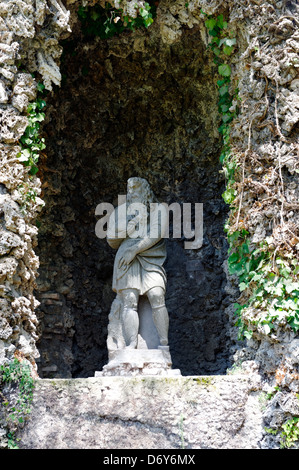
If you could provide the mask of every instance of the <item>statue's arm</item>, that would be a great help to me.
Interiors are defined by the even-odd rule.
[[[113,249],[118,249],[118,248],[122,242],[127,236],[126,225],[122,220],[118,225],[117,229],[116,231],[116,226],[117,210],[116,209],[111,215],[108,222],[107,233],[107,241],[110,247],[115,248]]]
[[[157,234],[157,236],[150,236],[151,233],[147,236],[140,240],[136,241],[136,243],[128,248],[123,254],[119,262],[119,268],[122,268],[123,264],[125,266],[130,264],[138,254],[143,252],[147,250],[159,242],[165,236],[167,224],[167,218],[162,214],[161,218],[153,218],[154,222],[152,227],[153,229],[152,233]]]
[[[152,227],[152,233],[159,235],[155,237],[148,236],[144,238],[134,245],[134,250],[136,253],[136,255],[150,248],[159,242],[165,235],[167,227],[167,220],[166,210],[160,207],[161,213],[161,217],[152,217],[151,221]]]
[[[144,251],[145,251],[153,246],[161,240],[161,238],[152,238],[146,237],[133,246],[136,255]]]

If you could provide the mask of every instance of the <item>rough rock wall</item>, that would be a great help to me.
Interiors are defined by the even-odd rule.
[[[43,203],[39,197],[40,191],[40,178],[28,176],[28,168],[18,161],[17,156],[20,150],[19,140],[28,125],[27,112],[28,103],[36,98],[36,82],[30,73],[38,72],[43,78],[47,88],[51,89],[52,83],[60,84],[60,73],[56,61],[62,51],[57,40],[67,27],[68,13],[60,3],[55,1],[28,1],[0,2],[0,113],[1,117],[0,138],[1,165],[0,176],[1,225],[0,240],[1,311],[0,326],[0,363],[12,357],[16,350],[23,357],[29,360],[35,370],[34,358],[39,355],[35,345],[37,338],[37,319],[34,311],[38,303],[32,295],[39,262],[34,250],[37,243],[37,228],[35,224],[35,218]],[[35,194],[36,198],[30,198],[30,194]]]
[[[233,78],[238,79],[239,96],[241,100],[241,113],[231,126],[232,151],[240,160],[240,168],[236,187],[238,195],[233,205],[238,209],[230,215],[231,230],[246,229],[249,233],[250,242],[253,248],[268,237],[273,272],[275,272],[275,257],[287,260],[299,260],[298,207],[299,192],[298,175],[298,150],[299,92],[298,69],[299,35],[298,36],[299,14],[297,2],[290,1],[282,2],[265,2],[236,2],[230,14],[230,18],[238,33],[240,51],[233,68]],[[235,359],[240,361],[250,358],[255,360],[261,374],[267,375],[270,385],[278,387],[279,391],[270,402],[265,414],[265,426],[277,430],[277,436],[268,435],[265,445],[270,446],[279,443],[281,426],[287,420],[298,416],[297,394],[299,389],[298,375],[299,359],[299,337],[286,322],[285,316],[275,322],[278,326],[273,328],[273,334],[266,334],[262,324],[256,321],[264,314],[265,307],[260,306],[256,309],[252,307],[243,310],[243,320],[253,331],[252,339],[247,342],[247,347],[236,355]],[[241,298],[244,304],[249,295],[246,290]],[[243,25],[244,20],[251,24],[246,29]]]

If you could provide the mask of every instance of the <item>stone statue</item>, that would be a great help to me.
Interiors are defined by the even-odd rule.
[[[112,288],[117,294],[112,304],[109,317],[107,344],[109,361],[102,371],[96,372],[94,376],[117,375],[180,375],[180,371],[171,369],[172,363],[168,343],[168,334],[169,320],[168,313],[165,303],[166,275],[163,265],[166,258],[166,247],[164,238],[168,224],[168,214],[164,205],[158,203],[147,181],[143,178],[133,177],[127,181],[127,195],[124,202],[114,209],[109,218],[107,230],[107,241],[112,248],[117,249],[114,264]]]
[[[116,306],[117,304],[122,327],[122,331],[126,348],[133,349],[137,347],[139,325],[138,304],[140,296],[146,295],[151,306],[153,319],[159,338],[161,346],[168,346],[168,329],[169,321],[167,309],[165,304],[166,275],[163,266],[166,256],[166,248],[163,236],[163,225],[165,221],[165,214],[163,214],[163,205],[160,210],[161,217],[153,217],[153,211],[157,210],[157,205],[150,204],[157,201],[146,179],[134,177],[129,179],[127,185],[127,194],[126,207],[118,206],[109,219],[107,235],[107,240],[110,246],[118,249],[114,262],[113,281],[112,289],[117,293]],[[141,207],[137,204],[143,205],[146,214],[129,215],[127,208]],[[138,223],[140,227],[136,237],[132,237]],[[157,236],[150,238],[150,229]],[[138,236],[143,229],[143,236]]]

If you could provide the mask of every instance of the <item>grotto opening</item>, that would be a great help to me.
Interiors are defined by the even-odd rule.
[[[197,250],[184,250],[184,238],[167,240],[167,259],[165,265],[168,280],[166,302],[170,317],[169,338],[173,367],[181,370],[182,375],[224,374],[229,366],[232,345],[227,309],[232,303],[231,293],[226,288],[226,276],[223,264],[227,254],[227,244],[223,228],[228,209],[221,196],[224,190],[224,178],[220,170],[219,156],[222,144],[218,131],[217,84],[216,67],[209,55],[200,27],[184,28],[180,41],[169,45],[161,40],[161,33],[157,24],[105,40],[84,35],[77,21],[70,37],[64,41],[64,51],[61,66],[62,86],[48,95],[46,117],[42,130],[47,146],[46,156],[41,157],[39,176],[42,181],[42,195],[45,205],[39,217],[39,242],[36,251],[40,264],[36,293],[40,305],[37,310],[40,338],[37,344],[40,354],[37,361],[39,377],[90,377],[107,363],[106,341],[109,309],[115,296],[111,289],[114,251],[95,235],[95,208],[103,200],[117,206],[116,195],[125,193],[127,179],[132,176],[145,176],[159,199],[169,203],[203,203],[203,246]]]

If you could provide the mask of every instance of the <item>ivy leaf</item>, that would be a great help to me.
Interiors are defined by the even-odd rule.
[[[37,89],[39,92],[43,92],[45,88],[45,85],[44,84],[39,82],[38,84],[37,82]]]
[[[31,138],[24,136],[19,140],[22,142],[22,143],[30,146],[33,142]]]
[[[225,42],[226,46],[229,46],[230,47],[236,44],[236,38],[226,38]]]
[[[216,56],[220,56],[218,55],[222,52],[221,51],[218,47],[214,46],[216,47],[213,47],[213,51]]]
[[[142,8],[140,8],[139,12],[142,17],[145,18],[148,16],[148,11],[146,9]]]
[[[222,118],[223,122],[226,123],[227,123],[232,120],[232,115],[231,113],[227,113],[223,115]]]
[[[216,19],[212,18],[210,19],[208,19],[205,23],[206,26],[208,30],[213,30],[216,25],[217,21]]]
[[[19,160],[22,162],[27,162],[29,159],[31,155],[31,153],[29,149],[23,149],[18,155]]]
[[[235,199],[236,190],[232,189],[227,189],[222,195],[223,198],[226,203],[229,204]]]
[[[42,122],[44,120],[45,116],[45,114],[43,113],[37,113],[35,119],[37,120],[35,121]]]
[[[90,15],[93,20],[95,21],[99,18],[100,14],[96,11],[94,9],[91,13],[91,15]]]
[[[37,103],[35,102],[33,102],[29,104],[27,109],[28,113],[34,112],[37,106]]]
[[[154,21],[153,18],[149,17],[150,18],[145,19],[144,23],[146,28],[148,28],[153,22]]]
[[[222,14],[218,16],[217,19],[217,26],[222,29],[223,27],[223,16]]]
[[[248,339],[252,339],[251,338],[253,334],[253,331],[251,330],[247,331],[244,331],[244,337]]]
[[[247,284],[245,282],[241,282],[239,285],[239,289],[241,292],[245,290],[247,288]]]
[[[219,66],[218,69],[219,74],[223,76],[228,77],[231,75],[231,67],[227,64],[223,64]]]
[[[46,105],[46,104],[45,100],[39,99],[37,101],[37,105],[38,109],[42,110]]]
[[[230,56],[231,55],[233,51],[233,47],[229,46],[225,46],[223,49],[223,51],[226,55]]]
[[[259,281],[263,276],[264,275],[260,274],[255,273],[252,279],[253,282]]]
[[[270,333],[271,330],[268,324],[264,324],[264,331],[266,335]]]
[[[28,172],[32,175],[35,175],[38,171],[38,167],[34,165],[32,165],[30,171]]]
[[[239,260],[239,254],[237,253],[233,253],[229,258],[228,260],[230,264],[234,263]]]
[[[222,113],[226,113],[229,109],[230,106],[226,104],[222,105],[221,106],[221,111]]]
[[[222,96],[226,94],[227,92],[228,94],[228,89],[229,89],[228,85],[224,85],[219,89],[219,93],[221,97]]]

